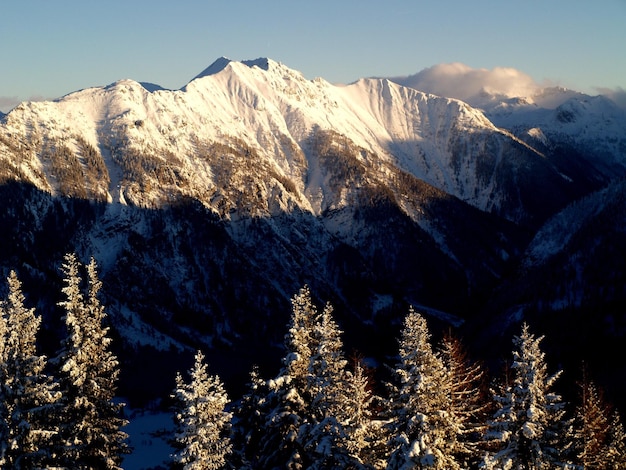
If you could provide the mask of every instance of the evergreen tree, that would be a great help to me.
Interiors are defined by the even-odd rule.
[[[292,313],[285,341],[286,354],[283,360],[283,367],[276,378],[268,381],[266,398],[259,400],[262,404],[260,415],[265,418],[260,443],[260,457],[256,465],[247,460],[255,468],[359,468],[363,466],[357,456],[353,455],[348,446],[348,435],[345,425],[346,413],[344,407],[347,401],[346,365],[340,331],[332,316],[332,307],[328,304],[320,314],[312,301],[310,291],[305,285],[292,300]]]
[[[617,414],[611,411],[611,407],[604,399],[602,393],[593,382],[587,380],[585,376],[580,384],[580,399],[575,411],[574,424],[574,443],[573,448],[576,462],[585,469],[605,469],[626,468],[626,455],[624,451],[623,428]],[[622,438],[618,437],[621,432]]]
[[[626,435],[623,424],[617,411],[614,410],[612,418],[606,446],[606,465],[604,468],[612,470],[622,470],[626,469]]]
[[[292,300],[292,312],[285,340],[286,354],[283,360],[283,367],[276,378],[268,381],[267,407],[268,411],[264,427],[265,432],[261,442],[260,469],[285,469],[306,468],[311,463],[306,460],[306,452],[298,438],[300,427],[311,422],[310,410],[313,398],[309,386],[309,368],[313,352],[317,347],[317,340],[314,335],[314,328],[319,318],[319,314],[311,299],[310,289],[305,285]]]
[[[319,418],[329,414],[335,414],[340,411],[343,382],[347,362],[344,357],[341,332],[332,316],[333,308],[328,303],[313,326],[314,348],[310,357],[307,380],[313,398],[312,407]]]
[[[460,432],[450,411],[450,392],[447,388],[447,373],[441,360],[432,350],[429,333],[425,319],[411,307],[405,319],[400,341],[399,354],[400,360],[395,369],[398,385],[393,388],[390,395],[390,403],[391,415],[388,427],[391,437],[389,444],[391,453],[387,468],[392,469],[414,468],[419,469],[429,468],[450,470],[461,468],[452,455],[457,446],[456,439]]]
[[[254,366],[251,372],[249,381],[247,385],[248,389],[234,409],[233,435],[232,439],[233,447],[233,456],[231,460],[235,468],[246,469],[252,469],[259,468],[259,457],[261,453],[260,444],[264,432],[264,428],[267,411],[267,397],[268,391],[267,382],[260,377],[258,367]]]
[[[332,307],[327,304],[313,328],[314,346],[310,359],[308,377],[308,388],[311,398],[310,408],[306,413],[308,420],[299,430],[297,438],[307,455],[308,467],[312,469],[320,468],[359,468],[363,464],[348,451],[348,438],[344,425],[347,418],[345,407],[348,400],[346,385],[346,361],[344,357],[340,330],[332,317]]]
[[[361,360],[355,360],[353,370],[346,373],[345,386],[345,391],[340,409],[340,415],[347,437],[347,448],[348,452],[367,467],[380,469],[386,467],[387,450],[382,421],[374,419],[373,407],[380,398],[375,395],[372,389],[372,380]]]
[[[454,418],[459,433],[456,442],[457,446],[454,450],[455,459],[465,468],[477,466],[483,456],[480,447],[485,429],[485,422],[487,418],[488,402],[485,374],[480,364],[470,361],[466,352],[460,340],[449,334],[442,339],[439,353],[445,368],[447,379],[446,389],[450,392],[450,408],[449,412]]]
[[[97,276],[96,264],[93,258],[87,268],[88,279],[87,300],[81,288],[82,279],[79,273],[79,263],[74,254],[67,254],[62,267],[66,285],[62,290],[67,299],[59,304],[64,308],[68,334],[58,358],[61,365],[62,407],[62,425],[61,434],[65,448],[65,458],[72,468],[89,469],[118,469],[123,455],[128,452],[126,443],[127,435],[119,429],[127,423],[121,416],[123,405],[113,401],[119,372],[117,359],[110,350],[111,339],[108,335],[109,329],[102,325],[106,315],[97,297],[102,285]]]
[[[568,450],[570,437],[570,425],[564,418],[564,406],[559,395],[554,394],[551,390],[560,373],[548,377],[544,354],[540,348],[541,337],[536,339],[529,331],[528,326],[524,323],[521,335],[513,340],[514,345],[512,370],[513,374],[512,383],[503,385],[501,393],[493,395],[498,408],[489,424],[487,438],[493,440],[497,446],[496,452],[487,452],[484,462],[486,468],[535,469],[554,468],[564,464],[563,457]]]
[[[580,384],[580,402],[576,409],[574,420],[574,444],[573,448],[576,455],[577,462],[587,469],[596,469],[605,468],[604,458],[607,456],[605,447],[610,429],[610,411],[608,406],[603,400],[600,392],[593,382],[584,379]]]
[[[42,319],[36,316],[34,308],[26,308],[20,282],[13,270],[8,278],[9,292],[7,300],[0,305],[0,333],[2,337],[0,352],[2,358],[0,374],[2,378],[0,397],[2,404],[2,443],[0,443],[2,468],[22,469],[43,467],[54,462],[54,440],[56,433],[56,427],[52,417],[55,403],[60,397],[55,383],[45,374],[46,358],[36,353],[36,339]]]
[[[232,414],[224,410],[228,403],[228,397],[218,376],[208,376],[207,366],[204,362],[204,356],[199,350],[195,356],[195,362],[189,372],[191,383],[185,383],[179,372],[176,377],[176,387],[173,397],[177,403],[178,411],[175,417],[177,427],[175,437],[175,444],[178,449],[173,455],[173,468],[178,468],[186,470],[214,470],[226,468],[227,458],[232,448],[230,441],[231,420]]]
[[[6,453],[8,448],[9,437],[8,424],[8,414],[7,401],[5,397],[5,390],[3,386],[0,386],[0,468],[4,467]],[[8,340],[8,332],[6,316],[3,309],[0,315],[0,384],[5,384],[7,381],[7,362],[6,347]]]

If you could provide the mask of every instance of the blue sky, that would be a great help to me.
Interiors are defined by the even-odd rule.
[[[86,0],[2,0],[0,7],[0,110],[7,111],[19,101],[29,99],[56,98],[78,89],[109,84],[123,78],[156,83],[167,88],[179,88],[221,55],[236,60],[269,57],[300,71],[308,78],[320,76],[330,81],[347,83],[362,77],[408,75],[440,63],[460,62],[474,68],[514,67],[540,82],[554,83],[593,94],[597,87],[626,90],[626,0],[496,0],[381,1],[359,0],[310,1],[264,0],[167,1],[119,0],[98,1]]]

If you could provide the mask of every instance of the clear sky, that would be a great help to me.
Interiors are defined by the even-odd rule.
[[[284,0],[107,0],[0,0],[0,110],[7,111],[18,102],[27,99],[56,98],[75,90],[108,84],[123,78],[156,83],[167,88],[178,89],[221,55],[236,60],[270,57],[300,71],[308,78],[320,76],[331,82],[349,83],[361,77],[410,75],[437,64],[459,62],[474,68],[514,67],[540,82],[549,82],[593,94],[598,87],[623,91],[626,87],[626,0],[496,0],[401,0],[320,0],[312,1]]]

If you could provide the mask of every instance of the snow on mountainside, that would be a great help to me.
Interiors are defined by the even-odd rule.
[[[528,76],[514,69],[498,68],[492,70],[472,69],[462,64],[441,64],[412,76],[393,78],[394,81],[405,86],[437,94],[447,93],[482,111],[498,127],[509,131],[519,138],[543,153],[576,153],[591,163],[594,171],[599,173],[592,178],[607,182],[618,174],[624,176],[626,164],[626,111],[609,98],[601,95],[592,96],[562,87],[544,87],[537,84]]]
[[[62,191],[50,176],[49,163],[42,156],[63,146],[80,155],[86,143],[101,156],[109,173],[108,181],[95,181],[88,193],[111,201],[149,206],[158,205],[180,195],[204,199],[214,197],[210,188],[219,187],[213,162],[197,156],[216,144],[243,144],[256,152],[266,173],[294,185],[298,196],[293,199],[298,206],[317,214],[325,208],[344,203],[327,199],[331,192],[320,179],[310,152],[312,137],[318,131],[331,131],[376,157],[365,163],[365,154],[357,155],[357,160],[368,165],[383,180],[396,171],[406,171],[432,185],[481,209],[499,214],[516,221],[532,220],[536,202],[529,199],[528,188],[512,186],[525,184],[518,174],[521,167],[536,167],[536,173],[553,195],[555,208],[571,197],[567,172],[553,167],[543,154],[490,122],[483,113],[457,100],[427,94],[395,84],[385,79],[365,79],[347,86],[334,86],[322,79],[306,80],[300,73],[269,59],[235,62],[221,57],[181,90],[171,91],[144,86],[131,80],[122,80],[103,88],[86,89],[66,96],[54,102],[24,103],[13,109],[0,129],[0,138],[4,146],[0,151],[13,175],[19,174],[43,189],[54,192]],[[11,148],[28,148],[29,159],[22,154],[18,165]],[[136,168],[129,168],[129,153],[137,161],[132,163],[149,175],[137,175]]]
[[[626,127],[626,112],[609,99],[602,96],[593,97],[579,93],[575,94],[562,90],[550,93],[546,90],[528,103],[514,104],[500,103],[489,110],[487,114],[494,123],[501,127],[506,128],[528,143],[541,149],[564,145],[575,148],[593,162],[607,180],[616,176],[615,171],[623,176],[626,159],[626,137],[623,132]]]
[[[556,90],[542,102],[494,98],[492,107],[480,109],[458,99],[434,95],[383,79],[363,79],[346,86],[335,86],[322,79],[307,80],[299,72],[266,58],[240,62],[220,58],[179,90],[166,90],[156,85],[123,79],[107,86],[81,90],[51,102],[23,102],[0,120],[0,270],[20,268],[28,287],[41,294],[45,317],[54,322],[56,300],[51,292],[59,262],[67,251],[77,251],[82,260],[94,255],[102,269],[104,301],[123,343],[127,374],[124,389],[151,396],[150,367],[173,368],[178,360],[167,355],[171,349],[202,346],[218,356],[220,348],[237,350],[239,355],[220,360],[224,374],[245,374],[240,363],[268,359],[279,345],[290,297],[304,284],[337,307],[339,319],[353,327],[352,341],[367,354],[383,354],[408,303],[419,306],[436,321],[458,326],[478,315],[498,285],[504,284],[536,230],[558,211],[625,173],[623,136],[617,136],[621,114],[601,99],[589,99]],[[559,240],[546,236],[543,246],[557,252]],[[597,152],[579,140],[598,143]],[[554,105],[563,92],[569,99]]]
[[[550,219],[534,236],[520,260],[520,267],[509,280],[498,288],[484,310],[484,330],[477,334],[485,344],[512,324],[511,319],[523,319],[531,324],[541,325],[555,345],[553,353],[556,361],[566,361],[574,365],[583,364],[611,389],[612,400],[626,406],[623,396],[626,390],[625,369],[623,362],[626,321],[624,310],[626,303],[626,273],[623,262],[626,256],[626,180],[617,179],[606,187],[590,194],[573,203]]]
[[[174,348],[205,344],[207,349],[234,348],[260,360],[271,354],[282,336],[282,320],[291,295],[306,283],[323,298],[331,299],[346,319],[356,319],[360,330],[391,328],[404,302],[411,301],[441,312],[467,308],[468,298],[489,288],[519,251],[522,239],[512,223],[480,209],[499,210],[510,219],[535,217],[527,191],[504,183],[517,177],[515,167],[539,165],[546,173],[537,172],[547,188],[567,184],[535,151],[495,127],[479,112],[458,101],[428,95],[381,80],[365,80],[346,87],[334,86],[321,79],[306,80],[300,73],[266,58],[242,63],[220,59],[180,90],[172,91],[128,80],[75,92],[53,102],[20,103],[0,124],[0,263],[4,271],[23,265],[27,281],[45,297],[41,305],[57,305],[50,288],[64,253],[75,250],[84,259],[94,255],[102,269],[104,294],[111,318],[129,351],[141,350],[152,358]],[[149,371],[132,351],[125,383],[138,394],[151,385],[143,380]],[[171,367],[176,359],[159,357],[159,365]],[[488,202],[482,200],[485,191],[500,187]],[[243,372],[222,362],[227,374]],[[47,307],[46,318],[55,319],[54,307]],[[456,192],[479,208],[454,197]]]

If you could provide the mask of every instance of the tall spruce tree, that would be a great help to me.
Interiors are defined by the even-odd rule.
[[[36,339],[42,319],[36,316],[34,308],[26,308],[20,282],[13,270],[8,278],[9,291],[7,299],[0,304],[0,335],[2,336],[0,372],[2,380],[0,387],[0,398],[2,409],[2,424],[0,450],[0,460],[2,468],[21,469],[46,467],[55,463],[55,439],[57,431],[53,413],[55,404],[60,397],[56,385],[44,371],[47,363],[45,356],[38,355],[36,349]]]
[[[312,469],[341,468],[360,468],[364,466],[359,458],[351,453],[348,446],[349,438],[345,425],[348,418],[345,408],[348,402],[346,383],[347,376],[341,332],[332,316],[333,308],[327,304],[313,327],[314,347],[309,361],[308,382],[308,389],[311,396],[310,408],[307,413],[308,420],[299,430],[297,438],[307,455],[308,467]]]
[[[391,414],[388,426],[391,437],[389,442],[390,454],[387,469],[402,469],[409,468],[424,469],[428,468],[451,470],[461,468],[453,456],[457,445],[456,440],[459,433],[458,425],[454,421],[454,417],[449,411],[451,407],[447,376],[443,362],[433,351],[430,342],[430,335],[425,319],[411,307],[405,319],[399,346],[399,356],[400,360],[395,369],[397,384],[391,389],[389,406]]]
[[[315,325],[319,320],[319,312],[313,304],[309,287],[305,286],[292,299],[292,312],[285,340],[286,355],[283,360],[283,365],[277,377],[268,381],[267,412],[264,428],[265,432],[260,444],[261,454],[259,461],[260,469],[275,469],[305,468],[311,463],[307,459],[307,454],[298,438],[300,428],[311,422],[311,405],[313,398],[309,385],[309,368],[313,353],[317,348],[317,339],[314,334]]]
[[[383,428],[383,421],[375,419],[373,408],[380,400],[373,391],[372,379],[361,359],[355,359],[352,369],[346,372],[345,387],[339,415],[344,427],[347,438],[346,446],[350,454],[366,467],[379,469],[386,467],[387,451],[385,435]]]
[[[228,397],[221,381],[218,376],[209,376],[203,355],[199,350],[195,356],[194,364],[189,373],[191,381],[186,383],[179,372],[176,376],[176,386],[173,396],[176,403],[177,411],[175,418],[176,427],[175,440],[175,446],[179,449],[172,455],[173,469],[196,470],[216,470],[226,468],[227,464],[227,458],[232,449],[230,437],[231,425],[231,413],[225,410],[228,403]]]
[[[5,397],[5,391],[3,386],[0,386],[0,469],[5,463],[5,456],[9,446],[8,413],[7,401]],[[0,316],[0,384],[5,384],[7,381],[7,364],[6,347],[8,340],[8,332],[6,316],[3,310]]]
[[[520,337],[516,336],[513,341],[514,345],[512,369],[513,375],[511,382],[503,385],[499,393],[493,394],[497,408],[486,435],[496,446],[495,450],[487,453],[484,459],[484,468],[537,469],[556,468],[565,464],[564,460],[571,444],[571,426],[564,416],[564,404],[559,396],[551,390],[560,373],[548,376],[545,355],[541,350],[540,343],[543,337],[537,338],[529,332],[528,326],[524,323]]]
[[[292,298],[292,313],[285,338],[286,355],[283,360],[283,367],[276,378],[255,386],[255,390],[264,390],[264,396],[253,395],[242,400],[242,405],[249,409],[249,400],[255,396],[254,401],[258,404],[257,413],[244,412],[243,416],[252,416],[253,420],[262,431],[247,432],[254,449],[258,447],[257,458],[250,458],[250,449],[246,450],[246,464],[253,468],[363,468],[361,461],[349,448],[349,434],[346,426],[348,418],[352,416],[346,411],[350,390],[340,331],[332,315],[333,308],[328,304],[320,314],[312,301],[309,288],[305,286]]]
[[[96,264],[93,257],[87,267],[88,282],[86,299],[83,293],[82,280],[79,271],[80,266],[75,254],[67,254],[62,269],[65,275],[65,286],[62,290],[67,299],[59,304],[64,308],[68,334],[58,358],[61,368],[60,380],[62,393],[61,435],[65,448],[65,458],[71,468],[88,469],[119,469],[124,453],[129,451],[126,443],[127,435],[120,429],[128,422],[121,417],[123,405],[114,401],[119,371],[117,359],[110,349],[111,341],[108,328],[103,325],[106,315],[97,297],[102,285],[97,276]]]

